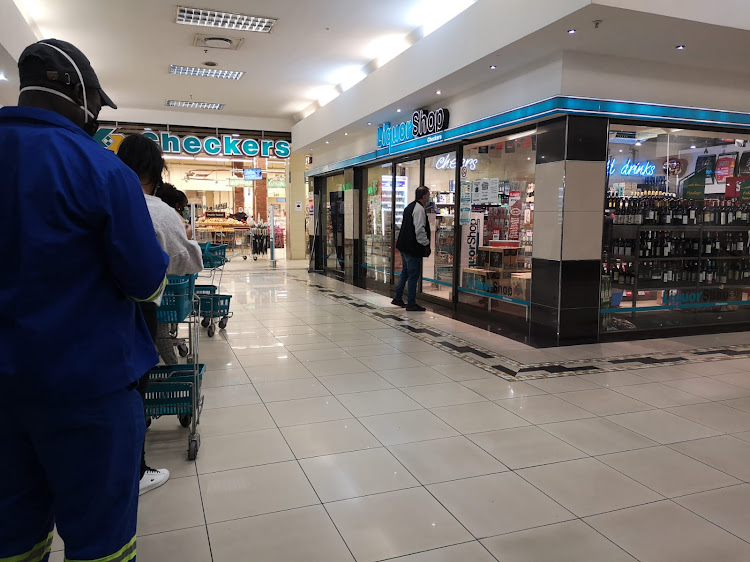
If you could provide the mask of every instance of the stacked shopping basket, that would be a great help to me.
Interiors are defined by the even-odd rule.
[[[227,261],[226,254],[227,245],[221,244],[213,244],[208,242],[201,245],[203,256],[203,262],[204,270],[208,271],[212,284],[195,286],[195,293],[200,301],[200,314],[202,318],[201,325],[206,328],[209,337],[213,337],[216,331],[214,320],[218,319],[218,329],[224,329],[227,325],[229,319],[232,315],[230,308],[231,295],[219,294],[224,267]],[[219,280],[217,284],[213,284],[217,272],[219,272]]]

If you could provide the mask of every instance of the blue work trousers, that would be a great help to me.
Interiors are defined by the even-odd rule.
[[[7,560],[37,562],[46,561],[51,550],[53,525],[65,544],[65,560],[87,561],[130,562],[135,561],[135,541],[141,457],[145,427],[142,401],[136,386],[73,403],[66,401],[46,405],[15,401],[10,396],[0,397],[4,420],[0,444],[2,448],[0,467],[0,562]],[[102,367],[101,376],[107,376],[106,367]]]

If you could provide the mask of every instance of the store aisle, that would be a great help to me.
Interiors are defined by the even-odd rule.
[[[138,562],[337,561],[465,562],[574,560],[619,561],[750,561],[750,522],[746,516],[750,490],[750,359],[744,358],[745,334],[695,337],[538,350],[431,313],[411,323],[384,297],[301,270],[269,270],[259,265],[232,262],[224,275],[223,288],[232,294],[234,315],[225,331],[201,341],[201,360],[208,368],[204,381],[205,408],[200,426],[202,445],[196,463],[185,461],[186,434],[174,417],[155,420],[147,435],[148,463],[169,468],[173,476],[166,485],[140,498]],[[516,366],[523,381],[497,375],[476,351]],[[559,369],[576,365],[597,365],[591,370],[542,371],[542,362]],[[61,542],[55,541],[52,562],[62,561]],[[444,344],[458,341],[473,349],[454,350]],[[695,350],[730,345],[701,357]],[[610,362],[624,356],[631,362]]]

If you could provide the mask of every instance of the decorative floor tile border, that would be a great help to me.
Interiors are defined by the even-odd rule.
[[[660,353],[627,355],[608,358],[598,358],[536,363],[522,363],[504,356],[500,353],[489,350],[452,334],[428,325],[390,308],[382,308],[350,295],[343,295],[339,292],[306,279],[287,274],[290,278],[315,290],[339,304],[350,308],[467,362],[489,373],[509,381],[523,381],[583,374],[590,374],[647,368],[657,366],[666,366],[750,357],[750,345],[741,345],[712,347],[677,353],[673,351]]]

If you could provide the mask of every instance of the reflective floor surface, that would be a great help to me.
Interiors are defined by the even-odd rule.
[[[169,468],[173,476],[166,485],[141,497],[138,530],[138,562],[271,562],[399,561],[404,562],[625,562],[750,561],[750,358],[684,362],[677,365],[649,367],[643,364],[586,374],[509,380],[371,314],[395,312],[387,298],[298,269],[268,270],[265,263],[231,262],[224,273],[222,291],[232,295],[233,319],[212,339],[202,330],[200,360],[208,365],[203,386],[205,405],[199,429],[203,442],[196,462],[186,461],[186,432],[173,417],[155,420],[147,435],[147,459],[152,466]],[[745,333],[539,350],[427,312],[419,322],[501,355],[521,365],[626,356],[745,344]],[[52,562],[63,561],[62,543],[56,539]],[[339,295],[374,308],[350,306]]]

